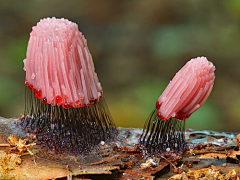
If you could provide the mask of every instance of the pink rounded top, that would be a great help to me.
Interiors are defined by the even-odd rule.
[[[210,94],[214,83],[215,75],[214,73],[215,67],[213,64],[204,57],[196,57],[198,58],[192,59],[183,66],[176,74],[172,80],[168,85],[162,94],[159,98],[156,104],[156,108],[158,109],[158,117],[163,120],[167,120],[171,118],[175,118],[179,120],[184,120],[188,118],[191,114],[201,107],[201,106],[206,100]]]
[[[24,69],[26,72],[26,80],[25,82],[31,90],[35,92],[35,97],[42,100],[42,102],[54,105],[61,105],[65,108],[75,107],[76,108],[85,107],[89,105],[95,104],[102,95],[102,88],[96,73],[91,55],[87,46],[87,42],[81,32],[79,32],[77,24],[62,18],[63,19],[57,19],[53,17],[40,20],[37,25],[33,27],[28,44],[26,58],[24,61]]]

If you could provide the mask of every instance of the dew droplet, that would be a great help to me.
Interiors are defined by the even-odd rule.
[[[42,91],[40,90],[36,90],[34,94],[36,98],[41,99],[42,95]]]
[[[56,96],[56,102],[59,107],[61,105],[63,101],[62,97],[58,96]]]
[[[156,104],[156,108],[159,110],[161,106],[161,105],[157,100]]]
[[[47,104],[47,100],[46,97],[41,99],[42,103]]]
[[[73,107],[73,103],[64,103],[66,104],[62,104],[62,105],[64,109],[68,109]]]
[[[161,97],[161,101],[164,101],[166,98],[166,96],[162,96],[164,97]]]
[[[31,78],[32,79],[34,80],[35,78],[35,73],[32,73]]]
[[[99,143],[103,146],[106,144],[104,143],[106,142],[102,141]]]
[[[175,117],[176,116],[176,112],[173,112],[172,115],[172,117]]]
[[[84,94],[83,93],[79,93],[79,97],[81,100],[84,99]]]
[[[80,105],[81,102],[78,100],[76,101],[75,102],[76,105]]]

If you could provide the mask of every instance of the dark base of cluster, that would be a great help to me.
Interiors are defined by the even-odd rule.
[[[185,121],[180,121],[173,118],[170,119],[166,121],[161,120],[157,115],[157,109],[154,109],[154,110],[150,115],[146,121],[144,127],[142,134],[139,141],[145,154],[150,155],[158,156],[171,155],[175,154],[180,155],[182,154],[186,146],[185,137],[184,132],[185,134]]]
[[[77,108],[73,108],[65,109],[61,106],[51,106],[51,105],[43,103],[32,95],[31,96],[27,96],[24,116],[20,120],[18,124],[24,130],[29,133],[35,134],[37,139],[37,144],[41,145],[46,148],[55,152],[56,153],[79,154],[84,154],[88,152],[102,141],[107,141],[111,140],[115,137],[116,133],[116,129],[111,117],[104,99],[100,99],[98,103],[87,107]]]

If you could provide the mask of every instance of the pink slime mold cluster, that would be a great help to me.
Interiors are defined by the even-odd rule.
[[[159,98],[156,103],[156,107],[158,110],[157,114],[159,118],[163,120],[167,120],[173,118],[180,120],[184,120],[188,118],[191,114],[201,107],[211,93],[214,82],[215,76],[214,72],[215,66],[209,61],[204,57],[196,57],[198,58],[192,59],[183,66],[176,74],[172,80],[168,85],[162,94]]]
[[[65,109],[73,107],[78,108],[89,106],[97,103],[102,96],[102,88],[96,73],[91,55],[87,46],[87,42],[81,32],[79,32],[77,24],[65,19],[47,18],[42,20],[33,27],[28,44],[26,59],[24,61],[24,69],[26,72],[26,78],[25,82],[31,90],[35,92],[35,97],[41,100],[44,104],[58,105],[58,106],[62,105]]]

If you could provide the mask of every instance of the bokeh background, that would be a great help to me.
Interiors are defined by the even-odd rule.
[[[94,60],[96,70],[104,90],[104,96],[117,126],[128,127],[143,127],[144,122],[154,107],[157,99],[177,71],[190,59],[199,56],[205,56],[216,65],[216,78],[213,91],[206,103],[186,121],[187,128],[226,131],[240,131],[240,0],[234,0],[184,0],[178,1],[160,0],[103,0],[99,1],[93,0],[30,0],[0,0],[0,116],[9,117],[19,116],[23,112],[25,87],[24,82],[23,60],[26,56],[26,50],[31,28],[43,17],[63,17],[76,22],[88,41],[88,45]]]

